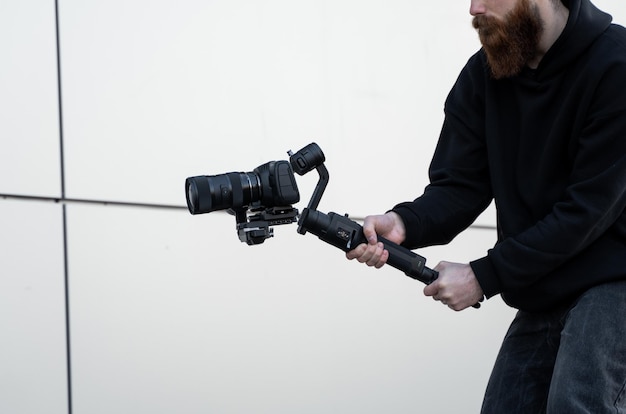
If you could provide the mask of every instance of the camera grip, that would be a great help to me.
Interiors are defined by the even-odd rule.
[[[303,234],[308,231],[316,235],[322,240],[341,249],[346,252],[356,248],[360,243],[368,243],[364,236],[362,226],[346,216],[342,216],[332,212],[325,214],[315,210],[305,209],[302,213],[299,223],[299,232]],[[386,264],[404,272],[408,276],[427,284],[432,283],[438,276],[437,272],[425,266],[426,259],[410,250],[386,239],[378,237],[390,254]]]

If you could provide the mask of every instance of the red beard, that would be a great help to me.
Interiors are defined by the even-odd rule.
[[[520,0],[516,8],[506,15],[504,22],[493,17],[475,16],[472,22],[473,27],[477,29],[481,43],[486,54],[488,63],[494,78],[499,79],[515,76],[537,55],[539,41],[543,32],[543,22],[536,5],[531,5],[529,0]]]

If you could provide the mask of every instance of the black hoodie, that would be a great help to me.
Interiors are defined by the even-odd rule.
[[[486,297],[500,294],[508,305],[527,311],[543,311],[572,300],[588,288],[606,282],[626,279],[626,29],[611,23],[611,16],[599,10],[587,0],[563,0],[570,12],[565,29],[535,70],[526,69],[519,76],[497,81],[489,75],[484,51],[480,50],[467,63],[446,100],[445,119],[429,172],[430,183],[420,198],[393,207],[406,223],[407,235],[404,245],[410,248],[447,243],[471,224],[494,198],[497,212],[498,242],[484,257],[470,263]]]

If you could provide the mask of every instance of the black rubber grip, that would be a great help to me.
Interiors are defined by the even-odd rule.
[[[327,214],[314,210],[305,209],[299,221],[301,233],[308,231],[316,235],[322,240],[341,249],[346,252],[352,250],[362,243],[367,243],[361,225],[345,216],[331,212]],[[438,276],[437,272],[425,266],[426,259],[406,248],[381,237],[377,237],[389,252],[387,264],[403,272],[408,276],[427,284],[432,283]]]
[[[383,243],[385,249],[390,253],[386,263],[395,268],[404,272],[407,276],[420,281],[426,284],[431,284],[438,276],[438,272],[425,266],[426,259],[423,257],[406,248],[388,240],[382,237],[378,236],[378,241]]]
[[[355,248],[360,244],[368,242],[364,236],[363,229],[361,225],[347,217],[331,212],[327,214],[315,210],[305,209],[302,213],[299,222],[299,233],[304,234],[308,231],[316,235],[322,240],[347,252]],[[429,285],[438,278],[438,272],[427,267],[425,258],[408,249],[382,237],[378,236],[378,241],[382,242],[389,255],[386,263],[391,266],[405,273],[405,275]],[[481,303],[476,303],[472,307],[479,308]]]

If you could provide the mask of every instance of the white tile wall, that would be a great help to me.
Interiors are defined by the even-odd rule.
[[[1,1],[0,6],[0,52],[2,56],[0,72],[0,193],[58,196],[60,192],[59,120],[54,5],[52,1]]]
[[[10,200],[1,200],[0,208],[0,368],[0,413],[44,413],[56,414],[67,413],[67,375],[63,236],[61,207],[48,203],[26,202]]]
[[[479,309],[454,314],[420,294],[423,286],[389,267],[377,271],[345,260],[343,253],[309,235],[298,235],[295,225],[275,227],[275,237],[256,247],[245,246],[236,236],[234,218],[221,212],[195,217],[182,210],[71,203],[66,208],[68,265],[65,269],[62,207],[54,203],[17,200],[6,195],[61,196],[61,167],[54,1],[31,0],[0,3],[0,247],[0,412],[25,413],[127,413],[284,413],[477,412],[493,360],[513,311],[495,298]],[[324,150],[331,179],[319,209],[358,216],[383,211],[396,202],[416,197],[426,184],[426,171],[441,122],[443,101],[461,66],[478,45],[467,11],[470,4],[426,3],[405,0],[233,1],[59,0],[66,197],[184,206],[183,180],[191,175],[246,171],[314,141]],[[466,261],[482,256],[496,239],[493,230],[472,229],[449,245],[421,250],[432,267],[440,260]],[[69,401],[65,332],[65,272],[69,279],[71,397]],[[597,0],[620,22],[626,21],[626,9],[620,0]],[[317,179],[314,172],[298,179],[304,208]],[[496,220],[491,208],[478,222],[492,227]]]

